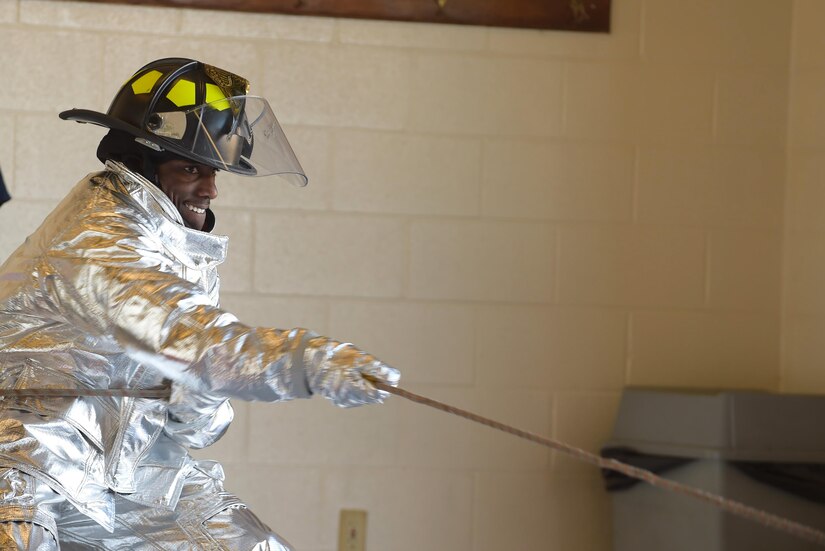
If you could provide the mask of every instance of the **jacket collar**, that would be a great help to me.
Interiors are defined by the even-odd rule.
[[[184,224],[182,218],[175,206],[161,190],[141,175],[128,169],[121,163],[109,160],[105,163],[106,169],[126,186],[126,191],[139,208],[147,212],[156,224],[154,228],[166,248],[183,264],[189,268],[200,270],[218,265],[225,260],[228,242],[228,236],[215,235],[205,232],[188,228]]]

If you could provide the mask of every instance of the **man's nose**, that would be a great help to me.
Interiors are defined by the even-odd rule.
[[[216,176],[214,172],[204,176],[200,181],[197,190],[199,196],[202,197],[208,198],[212,200],[216,199],[218,194],[216,184]]]

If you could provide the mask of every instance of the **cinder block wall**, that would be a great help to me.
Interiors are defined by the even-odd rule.
[[[16,199],[0,210],[0,257],[6,257],[80,176],[99,167],[93,153],[102,130],[57,120],[57,111],[75,106],[102,109],[134,69],[158,56],[194,56],[251,78],[253,91],[270,99],[310,177],[309,188],[219,176],[218,231],[232,236],[230,258],[223,272],[225,306],[253,325],[305,326],[358,344],[403,369],[406,388],[596,451],[608,436],[622,386],[779,388],[783,203],[793,2],[614,0],[614,31],[607,35],[274,16],[32,0],[0,0],[0,163]],[[385,406],[342,411],[318,400],[275,405],[237,403],[237,420],[224,440],[198,455],[223,460],[232,490],[245,497],[263,518],[303,551],[333,551],[339,508],[367,509],[369,550],[608,550],[610,534],[609,502],[594,471],[534,446],[394,398]],[[800,122],[818,104],[798,102]]]
[[[825,358],[825,211],[825,111],[822,100],[825,95],[825,42],[821,30],[825,20],[825,5],[814,0],[795,0],[788,141],[788,160],[783,289],[783,338],[782,389],[789,392],[820,393],[825,392],[823,365]]]

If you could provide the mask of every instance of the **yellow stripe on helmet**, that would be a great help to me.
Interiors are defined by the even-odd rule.
[[[156,70],[151,70],[132,82],[131,87],[135,95],[149,93],[155,84],[162,75],[162,73]]]
[[[168,99],[178,107],[181,107],[191,105],[195,105],[196,101],[196,87],[194,82],[184,79],[180,79],[169,91],[166,96]]]
[[[222,111],[230,107],[230,103],[227,101],[226,96],[219,86],[209,83],[205,84],[206,91],[205,102],[211,107],[218,111]]]

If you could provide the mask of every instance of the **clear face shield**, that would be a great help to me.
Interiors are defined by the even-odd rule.
[[[187,158],[196,159],[216,168],[239,174],[259,176],[277,175],[298,186],[306,186],[307,178],[267,100],[258,96],[240,95],[231,97],[226,97],[183,111],[154,112],[147,119],[147,130],[172,142],[184,152]]]

